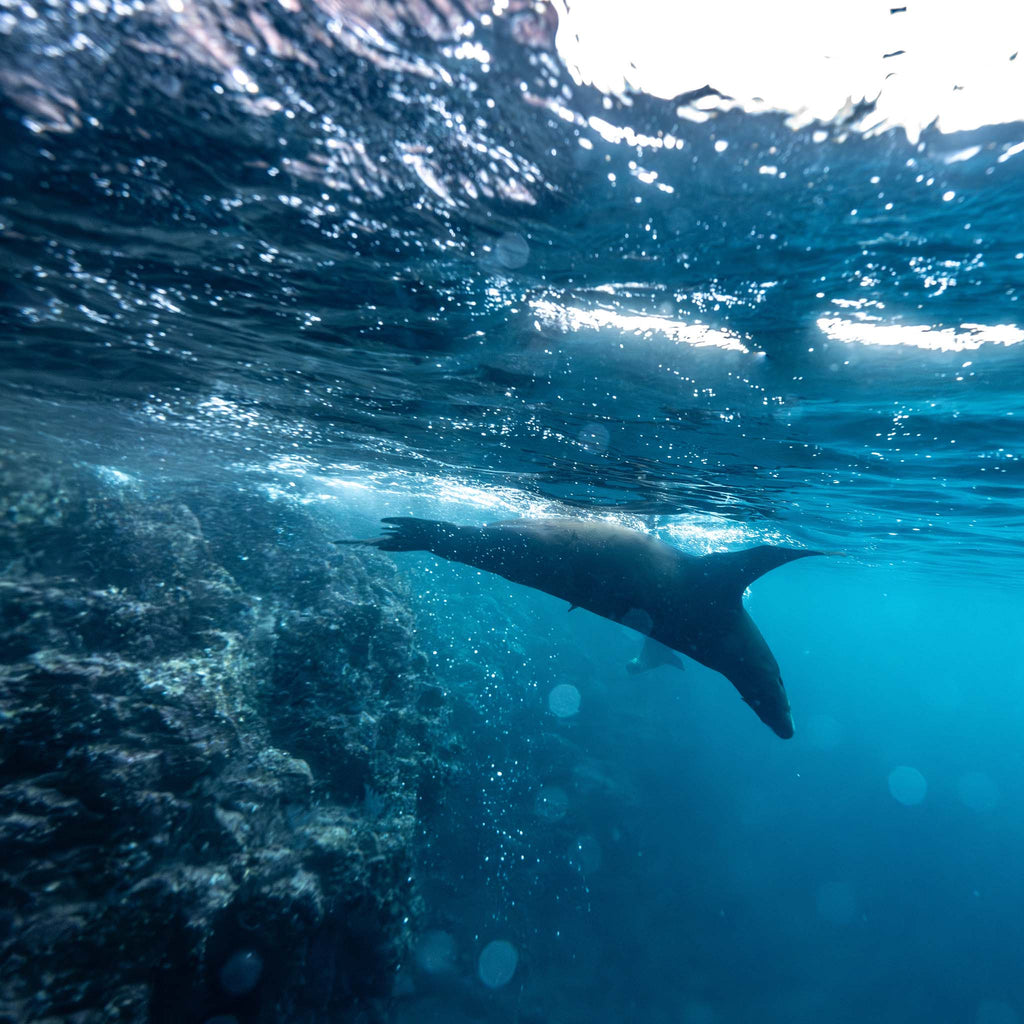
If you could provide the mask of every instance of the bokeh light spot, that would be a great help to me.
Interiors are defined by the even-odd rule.
[[[972,810],[982,813],[993,810],[999,802],[999,791],[991,777],[982,772],[969,772],[962,776],[957,783],[957,793],[962,802]]]
[[[578,837],[569,848],[569,859],[573,866],[585,874],[591,874],[599,870],[602,860],[602,852],[600,844],[593,836],[585,835]]]
[[[484,947],[478,959],[478,974],[482,982],[490,988],[500,988],[507,984],[515,974],[518,962],[518,952],[510,942],[503,940],[494,940]]]
[[[226,993],[237,996],[249,993],[256,987],[262,974],[263,966],[262,957],[257,952],[250,950],[240,950],[233,954],[222,967],[219,975],[221,986]]]
[[[888,780],[890,793],[897,801],[906,806],[911,806],[919,804],[924,800],[927,792],[927,782],[924,776],[915,768],[908,766],[899,766],[890,772]]]
[[[552,821],[560,820],[565,817],[568,809],[569,799],[565,791],[559,787],[553,786],[545,786],[540,789],[535,800],[535,812],[539,816]]]
[[[574,685],[562,683],[556,686],[549,692],[548,705],[551,713],[560,718],[567,718],[576,715],[580,709],[581,697],[579,690]]]
[[[454,969],[456,948],[454,938],[447,932],[435,929],[427,932],[420,939],[416,947],[415,956],[417,965],[426,972],[432,974],[443,973]]]
[[[494,251],[497,262],[507,269],[520,269],[526,265],[530,257],[530,245],[523,236],[517,233],[508,233],[501,236],[495,245]]]
[[[974,1020],[974,1024],[1020,1024],[1020,1018],[1018,1014],[1010,1004],[1001,1000],[985,1000],[979,1004]]]

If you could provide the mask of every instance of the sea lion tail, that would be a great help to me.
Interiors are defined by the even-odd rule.
[[[452,524],[443,522],[412,517],[390,517],[382,519],[385,533],[382,537],[358,540],[336,540],[335,544],[374,546],[380,550],[393,552],[404,551],[434,550],[439,537],[456,529]]]

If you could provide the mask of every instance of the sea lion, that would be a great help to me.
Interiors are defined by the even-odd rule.
[[[371,545],[383,551],[428,551],[446,559],[470,565],[568,601],[571,609],[580,607],[638,630],[651,640],[690,657],[727,677],[762,721],[782,738],[792,737],[794,730],[790,706],[775,658],[741,602],[745,588],[767,571],[797,559],[825,552],[769,546],[760,546],[732,553],[692,556],[648,535],[611,523],[563,518],[507,521],[481,527],[407,517],[383,518],[386,534],[378,539],[338,542]]]

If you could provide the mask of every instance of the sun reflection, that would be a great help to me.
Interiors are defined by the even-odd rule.
[[[581,328],[618,330],[640,336],[659,334],[678,344],[684,344],[693,347],[712,347],[747,354],[751,351],[736,333],[698,323],[688,323],[656,315],[627,314],[603,308],[585,309],[562,305],[546,300],[538,300],[530,304],[539,321],[570,331]]]
[[[632,0],[627,18],[614,0],[573,3],[555,0],[559,15],[558,50],[576,80],[616,94],[630,88],[670,99],[709,86],[724,95],[706,96],[680,108],[679,114],[700,121],[728,109],[784,111],[794,129],[816,121],[848,121],[861,99],[873,102],[855,126],[868,134],[901,125],[913,142],[934,121],[943,132],[970,130],[986,124],[1009,123],[1024,118],[1024,64],[1016,58],[1024,32],[1024,7],[1001,0],[976,0],[966,18],[961,4],[945,0],[916,5],[870,2],[823,5],[812,0],[783,0],[772,5],[745,0],[723,0],[716,4],[670,4],[660,0]]]
[[[755,544],[770,544],[782,546],[793,546],[793,538],[780,531],[760,532],[744,523],[722,521],[716,517],[691,515],[676,518],[657,532],[662,538],[689,553],[702,555],[720,551],[727,547],[749,546]]]
[[[408,512],[414,507],[418,514],[463,516],[468,512],[496,513],[502,516],[535,518],[566,514],[566,510],[553,500],[535,496],[516,488],[497,486],[483,487],[448,477],[396,470],[385,472],[347,466],[334,472],[318,474],[314,479],[318,487],[325,489],[320,494],[321,500],[332,501],[344,495],[348,498],[354,490],[379,498],[382,510],[386,502],[389,509]]]
[[[835,317],[822,317],[817,320],[818,327],[828,338],[850,344],[887,347],[908,347],[926,350],[957,353],[976,350],[987,344],[1010,346],[1024,342],[1024,330],[1011,324],[988,325],[973,323],[963,323],[957,328],[940,328],[923,325],[885,323],[869,321],[856,321]]]

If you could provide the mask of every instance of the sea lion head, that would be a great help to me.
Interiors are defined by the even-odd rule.
[[[760,633],[749,616],[744,613],[734,622],[734,628],[723,634],[716,646],[714,667],[729,679],[746,703],[752,708],[759,718],[781,738],[788,739],[794,735],[794,726],[788,697],[782,681],[778,664]]]
[[[740,692],[743,700],[751,706],[760,719],[780,737],[784,739],[791,738],[794,734],[794,727],[789,700],[777,669],[773,675],[767,675],[762,678],[746,679],[741,681],[731,677],[733,683]]]

